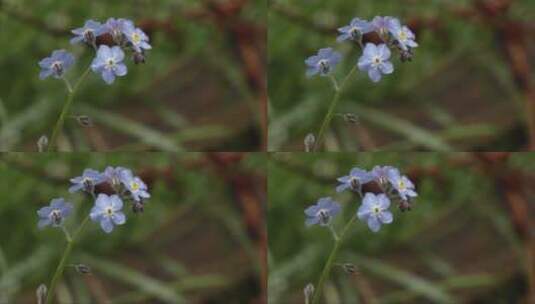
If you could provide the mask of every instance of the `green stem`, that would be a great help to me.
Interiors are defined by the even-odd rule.
[[[323,286],[325,282],[328,278],[335,261],[338,252],[341,246],[345,236],[351,226],[357,218],[356,213],[351,219],[345,226],[342,231],[339,237],[335,242],[334,246],[332,250],[324,267],[313,296],[312,304],[319,304],[321,298]]]
[[[48,152],[53,151],[55,145],[58,137],[59,133],[63,127],[65,119],[68,115],[69,110],[71,106],[77,91],[80,85],[87,76],[91,70],[89,66],[88,68],[77,81],[74,86],[75,87],[70,88],[70,85],[68,85],[69,93],[66,101],[63,107],[60,115],[54,127],[48,147]]]
[[[346,76],[339,85],[334,85],[335,93],[331,102],[327,113],[323,120],[320,128],[318,134],[315,144],[315,151],[319,148],[325,132],[332,119],[338,102],[340,98],[340,95],[348,80],[354,73],[357,69],[358,65],[354,65],[350,72]]]
[[[52,278],[48,291],[46,299],[46,304],[51,304],[53,300],[55,288],[59,280],[62,276],[64,270],[69,256],[78,237],[89,220],[89,217],[86,217],[78,229],[74,234],[72,238],[67,238],[67,245],[64,251],[61,259]]]

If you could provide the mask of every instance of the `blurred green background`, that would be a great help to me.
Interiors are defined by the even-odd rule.
[[[94,122],[94,128],[82,128],[72,117],[67,120],[60,146],[61,150],[96,151],[124,150],[189,151],[251,151],[260,150],[263,140],[261,101],[266,91],[261,87],[265,54],[266,4],[261,1],[134,0],[130,1],[0,0],[0,151],[37,151],[37,139],[44,134],[49,136],[66,98],[66,90],[62,81],[53,79],[39,80],[38,62],[56,49],[67,49],[75,54],[78,61],[66,76],[74,82],[89,65],[95,52],[81,45],[70,45],[71,29],[81,27],[88,18],[104,22],[110,17],[130,18],[150,36],[153,48],[148,54],[146,64],[136,65],[127,57],[128,75],[120,78],[111,86],[106,85],[100,77],[94,73],[82,84],[71,111],[72,115],[88,115]]]
[[[394,165],[414,181],[419,194],[411,210],[402,214],[394,204],[391,208],[394,216],[394,223],[382,226],[378,233],[371,232],[365,223],[357,220],[348,234],[335,262],[355,264],[358,270],[357,274],[348,274],[340,267],[334,267],[324,290],[325,304],[346,303],[530,303],[528,295],[535,296],[527,287],[534,284],[535,239],[532,233],[535,207],[532,203],[535,198],[535,155],[519,153],[507,154],[430,153],[394,153],[378,152],[357,154],[343,153],[277,153],[271,157],[268,171],[269,303],[304,303],[303,288],[309,283],[316,284],[334,242],[328,229],[319,226],[305,227],[304,209],[323,197],[331,197],[343,205],[343,211],[333,223],[338,232],[358,208],[360,200],[349,193],[335,193],[336,178],[347,174],[354,166],[370,170],[376,165]]]
[[[129,167],[147,183],[152,196],[146,204],[144,213],[133,215],[130,204],[125,204],[126,224],[118,227],[107,236],[96,223],[90,222],[76,245],[68,263],[84,263],[92,268],[92,275],[80,275],[72,268],[66,268],[63,281],[58,287],[59,303],[223,303],[260,303],[265,296],[264,278],[265,264],[263,254],[265,246],[263,214],[265,197],[264,174],[261,164],[266,162],[263,155],[185,153],[179,154],[149,153],[67,154],[0,154],[0,232],[0,304],[35,303],[35,291],[40,282],[48,285],[66,244],[61,230],[49,228],[38,230],[36,210],[50,203],[52,198],[63,197],[74,204],[76,212],[65,223],[72,231],[88,213],[93,204],[88,195],[68,193],[69,179],[80,175],[85,168],[104,170],[107,165]]]
[[[336,113],[355,113],[359,119],[359,124],[347,124],[340,115],[335,117],[325,140],[326,149],[346,151],[364,150],[513,151],[524,149],[528,142],[526,115],[535,118],[535,112],[526,108],[526,104],[534,103],[533,68],[535,49],[534,28],[535,2],[530,0],[513,1],[505,0],[431,0],[369,1],[323,0],[271,0],[268,18],[269,30],[268,45],[269,49],[268,70],[270,111],[269,134],[269,151],[303,151],[303,141],[307,133],[317,133],[334,93],[329,79],[325,77],[306,78],[304,60],[321,48],[332,47],[343,55],[344,59],[337,67],[334,75],[340,80],[346,75],[361,55],[359,48],[349,42],[336,43],[337,28],[346,25],[355,17],[371,20],[375,15],[388,15],[398,17],[415,31],[419,45],[412,62],[402,64],[397,55],[393,55],[394,72],[375,84],[362,72],[354,74],[340,100]]]

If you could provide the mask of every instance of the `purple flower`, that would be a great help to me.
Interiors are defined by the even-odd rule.
[[[123,76],[127,74],[127,67],[121,62],[124,58],[124,53],[119,46],[114,46],[110,49],[107,45],[101,45],[98,50],[96,58],[93,61],[91,65],[92,70],[96,73],[100,73],[104,81],[108,84],[112,84],[117,76]]]
[[[123,206],[123,202],[117,195],[113,195],[109,196],[101,193],[98,196],[93,207],[90,212],[90,217],[92,221],[101,223],[100,225],[104,232],[109,233],[113,231],[115,225],[123,225],[126,221],[126,217],[121,210]]]
[[[337,180],[340,184],[337,186],[336,191],[341,192],[347,189],[354,191],[360,191],[362,185],[369,182],[373,180],[373,176],[368,172],[359,168],[353,168],[349,175],[338,178]]]
[[[125,26],[124,31],[124,33],[128,41],[129,41],[133,48],[136,53],[143,53],[144,50],[149,50],[153,47],[147,42],[149,42],[149,38],[141,29],[137,28],[135,28],[132,23],[132,25]]]
[[[353,40],[357,41],[361,39],[362,35],[371,32],[373,29],[370,23],[364,20],[357,18],[353,18],[349,25],[339,28],[338,31],[341,34],[337,37],[337,41],[340,42],[347,40]]]
[[[400,174],[399,170],[394,169],[389,171],[388,179],[391,184],[397,191],[400,197],[405,201],[406,201],[412,197],[416,197],[417,193],[414,190],[414,185],[407,177]]]
[[[40,79],[44,79],[52,75],[55,78],[60,78],[64,76],[65,71],[69,69],[75,61],[74,56],[70,53],[64,50],[54,50],[50,57],[43,58],[39,63],[40,68],[41,66],[41,71],[39,75]]]
[[[145,183],[138,177],[133,175],[130,170],[123,170],[121,173],[121,180],[124,185],[131,195],[134,200],[139,202],[143,199],[150,198],[150,194],[147,191],[147,187]]]
[[[325,226],[329,224],[331,219],[339,213],[341,209],[340,204],[328,197],[324,198],[320,198],[316,204],[309,207],[304,211],[307,218],[305,222],[306,226],[310,226],[315,224],[319,224],[321,226]]]
[[[406,51],[409,49],[414,48],[419,45],[414,41],[415,37],[414,33],[406,26],[402,26],[399,21],[396,19],[392,21],[392,25],[389,30],[395,39],[398,45],[402,50]]]
[[[70,181],[73,185],[69,188],[69,192],[73,193],[80,190],[84,190],[91,193],[94,191],[94,186],[107,181],[104,175],[97,171],[92,169],[85,169],[82,176],[76,177],[71,179]]]
[[[75,29],[71,31],[75,36],[70,41],[71,44],[75,44],[83,41],[84,42],[94,46],[97,37],[105,33],[106,29],[101,23],[93,20],[88,20],[83,27]]]
[[[322,76],[328,75],[334,68],[342,58],[340,54],[336,52],[331,48],[323,48],[318,51],[317,55],[312,56],[306,59],[305,62],[308,67],[306,73],[307,77],[310,77],[319,74]]]
[[[373,31],[377,32],[384,40],[386,38],[393,27],[396,21],[400,22],[395,18],[388,16],[376,16],[371,22],[371,26],[373,30]]]
[[[367,43],[364,50],[363,55],[359,58],[358,63],[358,68],[362,71],[367,71],[370,78],[373,82],[377,82],[381,80],[382,74],[391,74],[394,69],[392,64],[389,60],[391,53],[389,49],[385,44],[381,44],[377,46],[371,43]]]
[[[112,186],[112,187],[116,189],[120,186],[121,186],[122,182],[123,171],[128,171],[130,170],[122,167],[114,167],[108,166],[105,170],[103,174],[105,177],[107,182],[109,182]]]
[[[109,18],[104,25],[105,31],[111,35],[116,43],[121,44],[122,44],[124,35],[124,31],[126,27],[131,26],[133,26],[133,22],[131,20],[119,18],[120,19],[110,18]]]
[[[366,193],[363,200],[362,204],[357,211],[357,215],[360,220],[367,222],[369,228],[374,232],[379,231],[382,224],[390,224],[393,220],[393,215],[388,209],[390,205],[390,201],[388,197],[384,194],[380,194],[376,195],[372,193]]]
[[[392,170],[396,170],[394,167],[390,166],[376,166],[372,169],[371,173],[375,181],[379,183],[380,185],[385,186],[388,184],[389,180],[389,172]]]
[[[53,227],[58,227],[62,225],[65,218],[71,214],[73,208],[71,203],[65,201],[63,198],[58,198],[52,200],[49,206],[44,207],[38,210],[37,213],[39,217],[38,228],[41,229],[49,225]]]

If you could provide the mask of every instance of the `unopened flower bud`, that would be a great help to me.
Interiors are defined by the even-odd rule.
[[[48,144],[48,137],[46,135],[42,135],[38,140],[37,142],[38,152],[45,152],[47,148]]]
[[[351,124],[357,124],[359,121],[358,116],[352,113],[347,113],[343,114],[344,121]]]
[[[93,122],[91,118],[89,116],[85,115],[80,115],[75,117],[79,125],[83,127],[91,127],[93,126]]]
[[[133,60],[135,64],[138,64],[145,63],[145,57],[143,53],[139,52],[134,52],[133,56]]]
[[[74,267],[78,273],[83,274],[91,274],[91,268],[88,266],[84,264],[75,264]]]
[[[305,302],[307,304],[311,302],[315,289],[313,284],[312,283],[308,283],[310,284],[307,284],[305,288],[304,288]]]
[[[132,209],[133,213],[142,213],[144,210],[144,203],[141,201],[134,201],[133,206],[132,204]]]
[[[400,211],[404,212],[405,211],[410,211],[411,209],[411,204],[410,202],[406,200],[402,200],[399,204],[399,207]]]
[[[305,152],[310,152],[312,151],[315,144],[315,139],[316,141],[314,134],[310,133],[308,134],[307,134],[304,140],[305,150]]]
[[[342,267],[347,274],[354,274],[358,272],[357,268],[354,264],[348,263],[344,263],[342,266]]]
[[[40,284],[38,288],[36,290],[37,304],[44,304],[46,300],[47,292],[47,288],[45,284]]]

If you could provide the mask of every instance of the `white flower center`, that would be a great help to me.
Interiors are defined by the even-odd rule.
[[[111,69],[112,68],[116,65],[114,58],[108,58],[106,63],[106,67]]]
[[[379,205],[375,205],[372,209],[372,212],[376,215],[380,214],[381,213],[381,209]]]
[[[105,213],[107,216],[111,217],[114,213],[113,209],[111,207],[107,207],[109,208],[106,208]]]
[[[382,64],[382,60],[381,57],[377,56],[374,56],[372,59],[372,65],[375,67],[380,66],[378,65]]]

